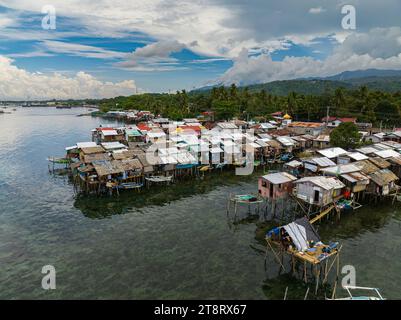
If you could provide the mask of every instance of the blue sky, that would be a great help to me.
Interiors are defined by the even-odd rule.
[[[50,1],[56,12],[56,30],[46,30],[42,29],[42,20],[45,15],[41,10],[49,1],[0,0],[0,70],[11,75],[0,86],[0,99],[14,96],[43,98],[54,97],[130,94],[137,92],[166,92],[184,89],[189,90],[200,86],[218,83],[242,85],[301,77],[330,75],[347,70],[369,68],[401,68],[398,57],[401,51],[401,31],[399,19],[395,13],[401,6],[397,1],[389,0],[382,14],[378,15],[379,6],[372,0],[366,0],[362,6],[358,0],[349,0],[357,8],[358,26],[357,30],[344,30],[341,26],[341,0],[315,0],[295,1],[289,0],[253,1],[227,0],[150,0],[144,1],[100,0],[95,3],[88,0]],[[48,85],[34,85],[24,91],[23,84],[36,83],[38,80]],[[21,85],[21,90],[17,92],[13,86],[18,81]]]

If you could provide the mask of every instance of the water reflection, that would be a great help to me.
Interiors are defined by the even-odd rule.
[[[153,186],[149,189],[143,189],[139,192],[135,191],[129,191],[121,192],[119,196],[115,195],[111,196],[102,196],[78,194],[74,203],[74,207],[80,210],[84,216],[93,219],[100,219],[122,214],[129,212],[133,209],[139,209],[154,206],[163,206],[178,200],[191,197],[196,195],[205,194],[219,187],[233,185],[237,185],[246,182],[253,181],[255,184],[258,173],[256,172],[251,176],[242,177],[233,175],[232,171],[221,171],[207,175],[203,178],[194,178],[182,180],[168,186]]]

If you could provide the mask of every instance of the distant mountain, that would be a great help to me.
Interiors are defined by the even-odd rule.
[[[269,83],[256,84],[247,86],[250,91],[259,91],[263,89],[268,92],[275,95],[287,95],[291,92],[296,92],[302,94],[308,94],[317,95],[336,90],[337,88],[342,87],[348,89],[356,89],[364,85],[373,90],[379,90],[387,92],[392,92],[401,91],[401,70],[389,70],[367,69],[368,70],[347,71],[333,76],[325,77],[318,77],[268,82]],[[209,86],[194,90],[194,92],[206,92],[211,90],[214,86]]]
[[[333,76],[326,77],[322,78],[326,80],[345,81],[355,79],[367,78],[386,77],[401,77],[401,70],[388,70],[370,69],[366,69],[368,70],[346,71],[341,73]]]

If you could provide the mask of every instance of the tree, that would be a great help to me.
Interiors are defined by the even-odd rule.
[[[340,87],[336,89],[334,95],[334,105],[336,109],[336,112],[338,116],[348,116],[349,111],[348,111],[345,98],[344,88]]]
[[[360,142],[361,138],[361,134],[359,133],[358,128],[355,124],[350,122],[345,122],[347,123],[342,123],[330,133],[330,142],[332,146],[336,147],[340,147],[346,149],[350,149],[357,147]]]
[[[232,119],[237,112],[238,108],[238,105],[234,102],[230,101],[226,101],[215,100],[212,104],[212,110],[215,111],[215,115],[217,119],[222,120],[227,120]]]

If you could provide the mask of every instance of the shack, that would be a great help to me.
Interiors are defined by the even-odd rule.
[[[366,190],[366,189],[370,182],[369,177],[360,172],[349,172],[351,173],[341,174],[340,177],[341,181],[343,182],[348,190],[353,193],[358,193]]]
[[[279,172],[265,175],[259,178],[258,185],[258,191],[261,196],[266,199],[275,199],[284,197],[291,193],[293,188],[293,181],[297,180],[296,177],[286,172]]]
[[[312,157],[314,158],[303,159],[303,161],[305,169],[313,173],[319,172],[321,169],[329,167],[334,166],[336,165],[333,161],[326,157]]]
[[[296,185],[296,197],[310,204],[316,205],[321,207],[329,204],[336,200],[341,194],[342,190],[345,186],[340,180],[334,177],[318,176],[313,176],[311,177],[305,177],[298,180],[294,182]]]
[[[398,186],[394,183],[399,179],[393,172],[388,169],[383,169],[373,173],[369,175],[371,181],[368,186],[367,189],[368,192],[377,196],[384,196],[389,195],[394,192],[398,190]]]
[[[285,253],[291,256],[291,266],[292,272],[295,276],[297,263],[298,260],[303,268],[302,276],[305,282],[308,282],[308,269],[310,269],[315,282],[315,294],[319,286],[319,280],[322,279],[322,284],[326,283],[333,265],[337,262],[336,266],[337,280],[340,270],[339,259],[339,255],[341,248],[337,242],[332,242],[327,245],[322,242],[317,232],[310,222],[306,217],[302,217],[284,226],[274,228],[266,233],[267,250],[270,248],[275,258],[281,266],[281,268],[285,271],[283,255]],[[279,248],[278,253],[274,250],[272,244]]]

